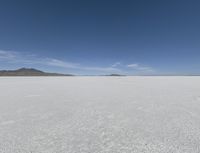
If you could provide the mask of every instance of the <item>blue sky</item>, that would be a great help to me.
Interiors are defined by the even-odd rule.
[[[163,1],[159,0],[71,0],[7,0],[0,0],[0,69],[14,69],[22,67],[34,67],[46,71],[79,74],[108,74],[113,73],[128,74],[132,75],[137,74],[200,74],[200,1],[196,0],[167,0]]]

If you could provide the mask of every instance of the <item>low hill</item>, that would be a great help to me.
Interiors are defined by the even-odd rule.
[[[116,74],[111,74],[109,75],[106,76],[124,76],[126,75]]]
[[[0,70],[0,76],[74,76],[70,74],[66,74],[52,73],[44,72],[36,69],[30,68],[20,68],[22,69],[12,70]]]

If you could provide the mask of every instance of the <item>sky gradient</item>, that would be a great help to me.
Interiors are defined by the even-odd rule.
[[[40,69],[45,71],[78,74],[89,75],[117,73],[130,75],[145,74],[175,74],[179,75],[186,74],[200,74],[200,1],[196,0],[167,0],[163,1],[159,0],[100,0],[24,0],[1,0],[0,9],[0,69],[14,69],[22,67],[31,67]]]

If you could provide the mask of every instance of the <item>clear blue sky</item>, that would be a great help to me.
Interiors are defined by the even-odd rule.
[[[0,0],[0,69],[13,69],[21,67],[32,67],[47,71],[80,74],[107,74],[112,73],[135,74],[200,74],[200,0]]]

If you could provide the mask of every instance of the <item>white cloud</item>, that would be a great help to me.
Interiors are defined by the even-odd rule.
[[[73,69],[77,71],[85,71],[89,73],[91,73],[95,72],[96,74],[99,73],[113,73],[126,74],[130,74],[134,71],[131,70],[135,70],[137,72],[141,72],[150,73],[154,71],[154,69],[148,66],[143,66],[139,64],[135,63],[124,65],[119,62],[117,62],[113,64],[110,66],[101,67],[95,66],[85,66],[78,63],[71,62],[65,61],[59,59],[46,57],[38,57],[37,55],[29,54],[23,54],[18,52],[10,51],[0,50],[0,61],[6,62],[9,63],[17,63],[23,65],[21,66],[25,66],[30,65],[34,67],[34,65],[46,65],[56,67],[64,68],[69,69]],[[126,70],[125,69],[126,67],[130,69]]]
[[[12,59],[16,58],[17,54],[16,56],[17,53],[16,52],[8,51],[0,50],[0,60],[14,60]]]
[[[148,72],[154,72],[154,69],[150,67],[141,67],[137,69],[143,71]]]
[[[96,71],[109,73],[120,72],[121,70],[117,68],[109,67],[81,67],[81,69],[85,70]]]
[[[149,72],[153,72],[154,71],[153,68],[152,68],[148,66],[142,66],[136,63],[132,63],[134,64],[128,64],[127,67],[130,68],[134,69],[135,70]]]
[[[88,71],[102,72],[109,73],[114,73],[120,72],[120,69],[114,68],[119,65],[121,64],[118,62],[114,63],[112,66],[104,67],[86,66],[81,66],[80,64],[71,62],[67,62],[59,59],[52,58],[48,58],[38,57],[37,55],[29,54],[21,54],[18,52],[14,52],[10,51],[0,50],[0,60],[6,60],[6,62],[13,63],[18,63],[23,64],[24,67],[25,63],[27,65],[33,65],[38,64],[52,66],[57,67],[74,69]]]
[[[127,65],[127,67],[132,68],[138,68],[140,66],[136,63],[132,64]]]
[[[45,59],[42,59],[44,60],[40,63],[47,65],[60,67],[67,68],[78,68],[79,64],[75,63],[66,62],[61,60],[49,58]]]
[[[89,71],[104,72],[111,73],[116,72],[120,72],[120,69],[112,67],[103,67],[87,66],[83,66],[77,63],[68,62],[56,59],[50,58],[45,58],[47,59],[43,59],[42,62],[40,59],[40,64],[42,64],[52,66],[60,67],[64,68],[68,68],[82,70]]]
[[[122,64],[119,62],[114,63],[111,67],[116,67]]]

